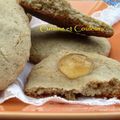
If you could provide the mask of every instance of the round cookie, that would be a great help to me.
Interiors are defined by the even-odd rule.
[[[66,31],[65,33],[65,31],[61,29],[61,32],[60,29],[58,27],[51,25],[43,25],[32,29],[32,45],[31,52],[30,61],[34,63],[38,63],[44,58],[50,55],[50,54],[54,54],[62,50],[73,50],[78,51],[78,52],[82,50],[82,51],[98,53],[104,55],[104,56],[108,56],[110,52],[111,48],[111,46],[108,40],[105,38],[98,37],[88,36],[77,35]],[[54,31],[49,31],[52,30]]]
[[[30,39],[31,34],[30,30],[28,17],[27,17],[22,8],[17,2],[16,0],[0,0],[0,91],[1,91],[8,87],[8,85],[9,85],[14,82],[23,69],[26,63],[29,58],[30,53],[31,41],[31,37]]]

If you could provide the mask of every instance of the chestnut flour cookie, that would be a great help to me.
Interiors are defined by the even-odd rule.
[[[29,21],[28,18],[24,12],[23,8],[18,4],[16,0],[0,0],[0,91],[3,90],[9,86],[7,85],[9,85],[14,82],[23,69],[26,63],[29,58],[31,43],[30,39],[31,40],[30,36],[31,36],[29,25]]]

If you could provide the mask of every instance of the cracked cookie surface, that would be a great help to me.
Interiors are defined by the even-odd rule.
[[[16,0],[0,0],[0,91],[1,91],[8,87],[8,85],[9,85],[15,81],[17,77],[22,71],[26,63],[29,58],[29,53],[31,45],[30,36],[29,20],[28,19],[24,12],[23,8],[18,4]]]

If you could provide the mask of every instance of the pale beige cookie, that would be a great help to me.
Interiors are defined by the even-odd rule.
[[[41,97],[45,97],[55,95],[61,96],[67,99],[74,99],[82,95],[82,96],[107,97],[109,98],[114,97],[120,97],[120,63],[117,61],[98,54],[89,53],[85,52],[80,52],[70,51],[72,52],[61,51],[61,52],[51,55],[43,60],[40,63],[33,67],[33,69],[28,79],[28,81],[25,88],[25,93],[30,96],[37,98]]]
[[[29,21],[22,7],[18,4],[16,0],[0,0],[0,91],[3,90],[9,86],[7,85],[9,85],[14,82],[23,69],[26,63],[29,58],[31,44],[30,37],[31,35],[29,25]]]
[[[67,28],[65,29],[71,28],[73,28],[69,30],[72,31],[76,33],[80,33],[94,36],[109,37],[111,37],[113,34],[114,33],[112,27],[111,27],[103,22],[97,20],[91,17],[85,15],[79,12],[72,8],[70,4],[69,4],[67,0],[20,0],[20,4],[23,6],[26,11],[27,12],[39,18],[52,24],[56,25],[60,27]]]
[[[98,53],[107,56],[109,55],[111,48],[111,46],[109,42],[106,38],[89,36],[76,35],[72,33],[66,31],[66,32],[59,28],[55,26],[51,25],[42,25],[38,27],[32,29],[32,43],[31,54],[30,58],[31,62],[35,63],[39,63],[42,59],[50,55],[50,54],[54,54],[62,50],[67,50],[84,51]]]

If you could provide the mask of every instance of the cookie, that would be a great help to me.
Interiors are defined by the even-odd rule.
[[[31,62],[36,64],[37,63],[38,63],[43,59],[51,54],[54,54],[62,50],[66,50],[85,51],[89,52],[98,53],[107,56],[109,55],[111,48],[111,46],[109,42],[106,38],[90,36],[89,37],[87,36],[77,35],[67,31],[64,31],[64,29],[61,29],[55,26],[51,25],[47,24],[49,25],[42,25],[38,27],[32,29],[32,45],[30,59]]]
[[[78,96],[99,97],[109,97],[107,98],[116,97],[120,98],[120,63],[117,61],[98,54],[83,52],[67,51],[61,51],[61,52],[51,55],[43,60],[38,64],[34,66],[26,84],[25,91],[25,93],[29,96],[37,98],[44,97],[52,96],[54,95],[61,96],[67,99],[72,100],[76,99]]]
[[[113,31],[112,27],[111,27],[103,22],[99,21],[95,19],[85,15],[79,12],[72,8],[70,4],[67,1],[63,0],[21,0],[20,3],[26,11],[27,12],[45,21],[63,28],[68,29],[76,33],[80,33],[92,36],[110,37],[112,36],[114,32]]]
[[[29,19],[29,22],[31,22],[32,18],[32,16],[28,13],[26,13]]]
[[[31,37],[30,39],[31,34],[29,26],[29,22],[28,18],[24,12],[23,8],[18,4],[16,0],[0,0],[0,91],[1,91],[8,87],[8,85],[9,85],[14,82],[23,69],[26,63],[29,58],[30,53],[31,41]]]

